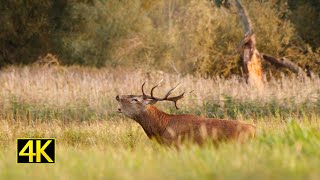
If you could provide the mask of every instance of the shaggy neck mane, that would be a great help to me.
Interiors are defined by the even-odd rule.
[[[163,133],[164,132],[169,121],[169,117],[170,115],[160,110],[154,106],[153,105],[149,105],[147,106],[146,107],[144,113],[143,113],[135,118],[134,118],[142,127],[149,138],[156,137]]]

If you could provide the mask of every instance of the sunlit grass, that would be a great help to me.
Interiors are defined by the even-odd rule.
[[[217,148],[208,144],[202,147],[194,146],[183,146],[180,150],[162,147],[146,138],[141,128],[131,121],[122,120],[95,122],[91,124],[86,123],[63,125],[55,124],[38,124],[18,127],[1,122],[1,136],[7,133],[11,136],[7,140],[1,139],[1,143],[7,146],[1,147],[0,158],[0,179],[23,178],[42,178],[51,179],[60,178],[67,179],[76,177],[80,178],[101,179],[107,178],[118,179],[135,179],[139,178],[146,179],[199,179],[226,178],[235,179],[260,178],[264,179],[277,178],[292,178],[296,179],[311,178],[320,178],[319,168],[320,164],[320,121],[318,117],[316,122],[308,123],[299,123],[295,121],[279,122],[275,119],[267,119],[276,123],[270,124],[261,118],[257,124],[259,132],[255,139],[245,144],[224,143]],[[56,164],[38,164],[34,165],[26,164],[16,164],[15,137],[53,137],[57,138]]]

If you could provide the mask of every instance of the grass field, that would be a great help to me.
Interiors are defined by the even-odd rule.
[[[10,67],[0,71],[0,179],[74,179],[78,178],[89,179],[320,179],[320,79],[316,78],[304,80],[292,77],[284,77],[278,80],[272,79],[260,90],[246,84],[237,77],[226,79],[217,78],[213,79],[205,79],[198,77],[187,76],[181,78],[174,74],[167,74],[162,72],[150,73],[146,72],[115,69],[95,69],[75,67],[54,67],[50,68],[40,67]],[[222,144],[217,148],[209,144],[203,147],[199,147],[194,145],[184,146],[179,150],[162,147],[148,139],[138,124],[121,115],[116,113],[117,105],[114,97],[118,94],[139,94],[142,82],[147,81],[147,89],[161,79],[165,79],[163,84],[155,93],[161,95],[170,87],[179,82],[183,83],[177,93],[184,91],[188,92],[195,90],[179,102],[180,110],[175,110],[174,106],[167,101],[156,105],[168,113],[190,113],[202,116],[236,119],[256,124],[258,130],[257,137],[251,141],[242,145],[229,143]],[[16,164],[16,138],[23,137],[51,137],[57,139],[56,164]]]

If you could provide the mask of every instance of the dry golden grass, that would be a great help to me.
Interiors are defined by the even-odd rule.
[[[161,80],[164,79],[163,85],[155,91],[159,97],[169,88],[181,82],[182,84],[176,93],[184,91],[189,92],[195,90],[191,94],[187,93],[186,97],[179,103],[183,112],[193,109],[199,110],[203,113],[207,113],[202,110],[205,102],[213,102],[222,110],[231,99],[237,102],[249,102],[253,101],[262,104],[274,102],[279,106],[283,106],[288,107],[300,105],[304,103],[311,104],[320,104],[320,78],[307,79],[303,81],[295,77],[290,78],[284,77],[278,80],[272,80],[265,84],[264,89],[260,90],[246,84],[243,80],[238,77],[234,77],[229,79],[218,78],[212,79],[206,79],[190,76],[180,77],[174,74],[165,74],[162,72],[150,73],[146,71],[136,70],[138,71],[115,69],[95,69],[75,67],[67,68],[61,67],[43,68],[23,67],[21,68],[8,68],[0,72],[0,100],[0,117],[18,120],[27,118],[44,120],[43,118],[63,117],[67,120],[90,120],[90,118],[104,118],[111,115],[115,115],[115,111],[117,104],[114,99],[117,94],[141,94],[140,88],[143,82],[147,81],[147,89]],[[167,102],[158,104],[164,108]],[[71,114],[69,117],[65,114]],[[83,114],[76,114],[79,112]]]
[[[11,67],[0,71],[0,179],[17,179],[21,178],[34,179],[72,179],[76,178],[99,179],[212,179],[269,179],[273,178],[280,179],[284,177],[294,179],[320,179],[319,169],[320,165],[320,82],[319,78],[301,80],[297,78],[284,78],[266,83],[264,90],[259,90],[246,84],[238,77],[227,79],[205,79],[191,76],[179,77],[174,74],[165,74],[161,72],[149,72],[118,69],[97,69],[74,67]],[[174,149],[160,147],[157,143],[150,141],[138,124],[115,112],[117,105],[114,97],[118,94],[140,94],[140,86],[146,80],[149,88],[160,80],[164,78],[164,83],[155,93],[160,96],[165,90],[179,82],[183,82],[178,92],[195,90],[178,103],[182,110],[175,110],[173,105],[166,102],[158,104],[159,108],[171,113],[191,113],[203,116],[237,118],[244,121],[254,122],[258,128],[257,137],[251,142],[241,145],[227,143],[215,148],[209,144],[203,147],[193,146],[182,147],[178,152]],[[57,153],[56,165],[28,165],[16,164],[15,150],[15,140],[22,137],[53,137],[57,139]]]

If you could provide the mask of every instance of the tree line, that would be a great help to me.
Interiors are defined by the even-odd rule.
[[[13,64],[32,64],[41,56],[51,53],[57,56],[61,64],[68,65],[78,64],[80,65],[102,67],[106,66],[153,67],[166,70],[173,65],[183,73],[196,73],[206,76],[218,75],[225,76],[242,73],[240,55],[234,52],[243,38],[243,33],[236,15],[232,9],[222,7],[228,5],[225,0],[161,0],[157,1],[147,0],[119,0],[115,1],[101,0],[39,0],[29,1],[14,0],[0,2],[0,9],[2,14],[0,18],[0,67]],[[253,1],[243,0],[243,3],[247,9],[252,21],[258,43],[258,49],[278,57],[286,57],[290,59],[301,67],[310,69],[316,73],[320,72],[320,10],[320,2],[316,0],[257,0]],[[266,62],[263,66],[271,72],[277,69]]]

